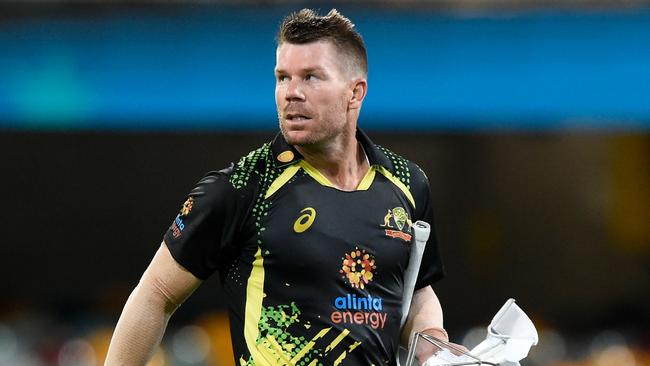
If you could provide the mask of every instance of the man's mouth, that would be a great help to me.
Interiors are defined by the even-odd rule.
[[[305,115],[297,113],[288,113],[287,115],[286,113],[285,119],[292,122],[305,121],[311,119],[311,118]]]

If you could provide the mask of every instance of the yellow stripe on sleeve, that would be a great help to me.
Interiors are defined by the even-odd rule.
[[[409,189],[405,186],[403,182],[397,178],[388,170],[384,167],[380,166],[377,169],[380,174],[384,175],[387,179],[397,186],[406,196],[409,201],[412,205],[415,210],[415,206],[416,207],[414,199]]]

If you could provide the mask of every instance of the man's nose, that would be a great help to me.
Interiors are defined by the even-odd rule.
[[[304,94],[302,90],[302,87],[301,80],[295,78],[288,82],[285,98],[288,100],[304,100]]]

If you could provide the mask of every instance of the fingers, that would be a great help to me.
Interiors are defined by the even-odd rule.
[[[469,349],[462,345],[463,344],[458,344],[450,342],[449,343],[451,347],[449,348],[452,353],[453,354],[457,356],[463,355],[464,354],[469,353]]]
[[[469,353],[469,349],[463,345],[445,341],[446,344],[433,344],[426,341],[421,341],[423,342],[418,342],[415,354],[417,360],[420,365],[424,364],[424,363],[443,349],[442,347],[446,348],[450,352],[455,356],[461,356]]]

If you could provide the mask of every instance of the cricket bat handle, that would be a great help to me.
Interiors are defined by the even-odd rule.
[[[430,235],[430,224],[423,221],[417,221],[413,224],[414,236],[409,256],[409,262],[405,272],[404,281],[404,287],[402,307],[403,309],[400,327],[403,327],[406,322],[418,274],[424,250],[428,239]]]

